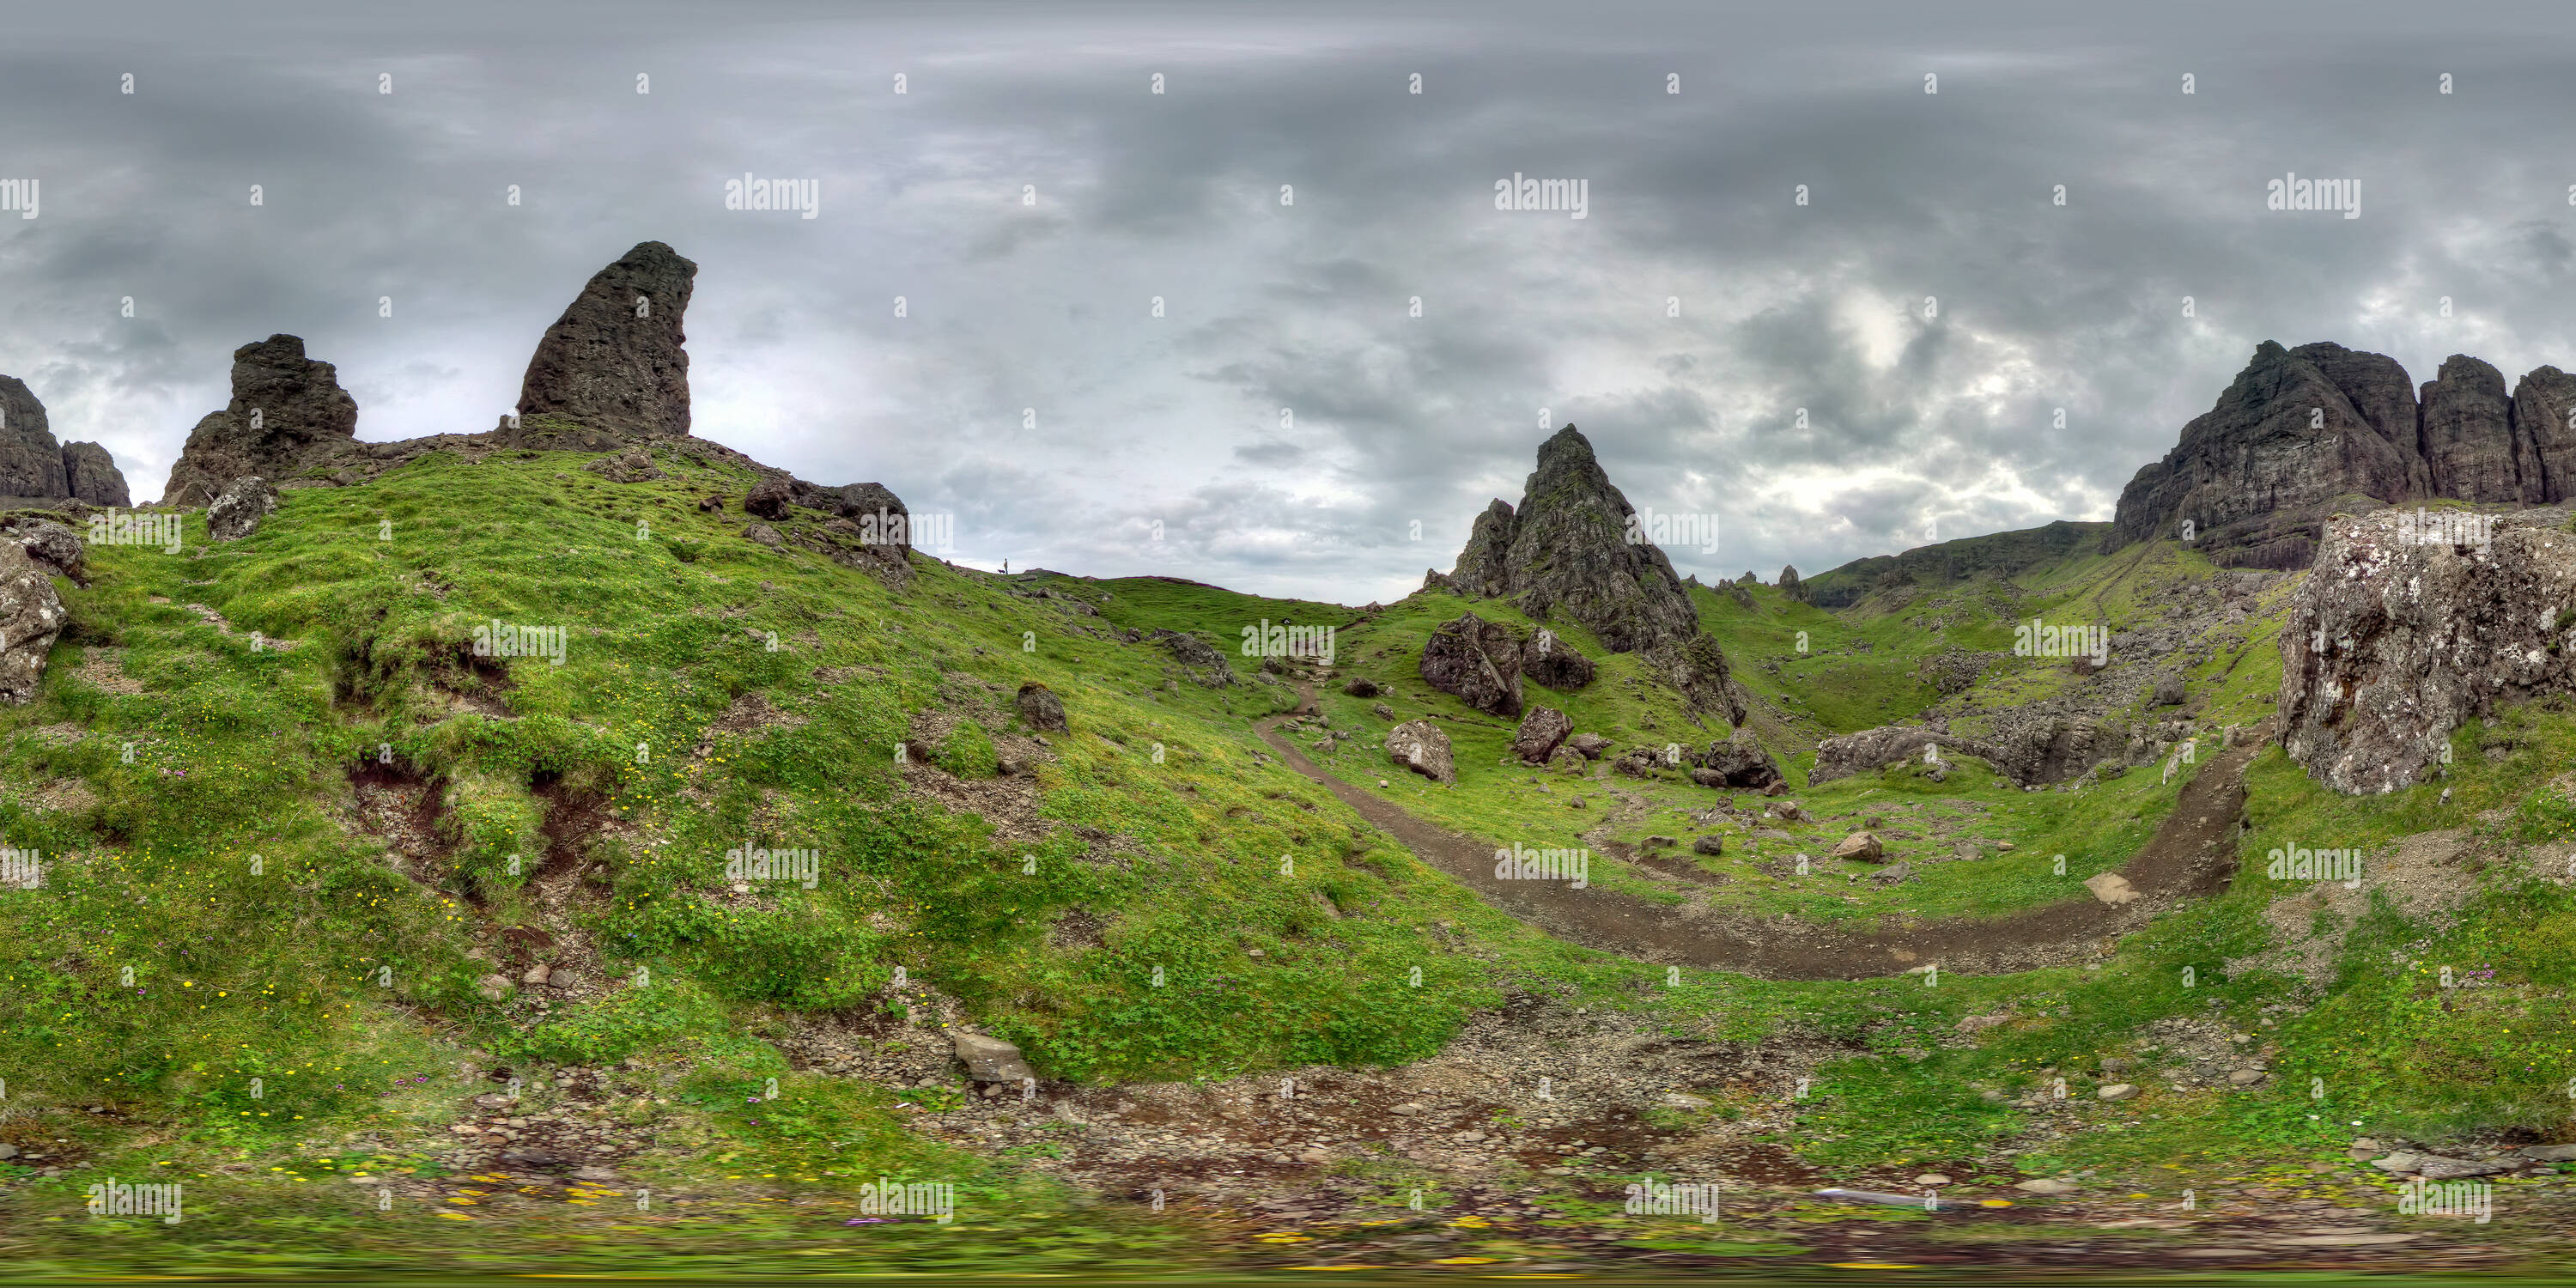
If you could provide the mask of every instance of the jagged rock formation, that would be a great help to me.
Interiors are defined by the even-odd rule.
[[[2326,519],[2333,513],[2441,497],[2486,504],[2546,504],[2576,496],[2576,380],[2547,365],[2528,373],[2510,395],[2498,370],[2474,357],[2453,354],[2419,391],[2393,359],[2324,342],[2290,349],[2266,340],[2211,410],[2184,427],[2179,445],[2161,461],[2142,468],[2123,492],[2105,551],[2142,540],[2181,536],[2184,522],[2192,524],[2192,542],[2221,565],[2287,569],[2308,567]]]
[[[0,705],[24,705],[32,700],[50,650],[68,619],[48,571],[37,566],[16,541],[0,541]]]
[[[1599,467],[1589,442],[1570,424],[1540,446],[1537,470],[1530,475],[1518,510],[1497,499],[1479,519],[1449,583],[1463,594],[1510,599],[1526,614],[1543,620],[1560,607],[1614,652],[1644,651],[1661,644],[1677,644],[1697,631],[1697,618],[1666,555],[1654,543],[1627,540],[1634,509]]]
[[[51,433],[46,409],[25,383],[16,377],[0,376],[0,503],[78,500],[94,505],[124,507],[130,505],[125,482],[106,449],[95,443],[59,444]]]
[[[1455,695],[1477,710],[1506,717],[1519,717],[1524,706],[1520,679],[1520,646],[1505,626],[1482,619],[1471,612],[1438,627],[1426,641],[1417,667],[1421,676],[1432,688]]]
[[[1389,731],[1385,744],[1390,759],[1404,768],[1446,785],[1455,785],[1456,777],[1449,738],[1437,725],[1427,719],[1403,723]]]
[[[1221,652],[1194,635],[1158,628],[1145,638],[1163,646],[1180,664],[1188,678],[1204,687],[1225,687],[1234,683],[1234,677],[1230,665]]]
[[[1587,685],[1595,678],[1596,666],[1590,658],[1568,645],[1551,631],[1534,632],[1523,644],[1521,651],[1521,671],[1526,678],[1543,686],[1560,691],[1575,691]]]
[[[16,542],[40,569],[65,576],[79,584],[87,584],[85,560],[86,548],[80,535],[62,524],[34,517],[36,512],[20,512],[0,517],[0,542]]]
[[[692,293],[697,265],[661,242],[643,242],[595,275],[545,334],[526,371],[518,407],[521,417],[558,416],[595,429],[641,434],[686,435],[691,418],[682,318]]]
[[[224,410],[208,414],[194,428],[164,489],[162,505],[192,507],[207,504],[236,479],[254,475],[283,482],[353,449],[358,409],[352,397],[339,386],[333,364],[308,359],[301,337],[279,334],[235,350],[231,372],[232,397]]]
[[[1811,787],[1922,755],[1928,744],[1943,751],[1982,759],[2019,786],[2047,785],[2075,778],[2112,753],[2113,734],[2091,721],[2052,716],[2009,721],[2006,728],[1989,738],[1970,738],[1923,726],[1884,726],[1820,741],[1808,780]]]
[[[1784,565],[1778,579],[1778,589],[1790,600],[1803,602],[1806,597],[1805,588],[1794,565]]]
[[[1523,762],[1533,765],[1545,765],[1573,730],[1572,720],[1561,711],[1545,707],[1533,707],[1523,718],[1514,735],[1512,749]]]
[[[2280,639],[2284,668],[2280,698],[2284,748],[2319,781],[2344,794],[2389,792],[2419,782],[2445,760],[2450,731],[2503,700],[2576,689],[2576,623],[2566,611],[2576,603],[2576,536],[2525,515],[2493,516],[2487,543],[2457,544],[2453,537],[2482,535],[2444,524],[2427,534],[2413,511],[2383,511],[2331,523],[2315,566],[2294,599]]]

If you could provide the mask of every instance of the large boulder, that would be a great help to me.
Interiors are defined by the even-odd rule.
[[[1555,690],[1569,692],[1582,688],[1595,678],[1596,666],[1592,659],[1567,644],[1551,630],[1541,630],[1533,633],[1522,645],[1520,661],[1523,675],[1529,680]]]
[[[236,479],[255,475],[279,480],[292,479],[311,466],[346,452],[353,444],[359,407],[338,384],[333,364],[307,359],[301,338],[280,334],[235,350],[231,375],[232,397],[225,409],[205,416],[192,431],[164,489],[162,504],[189,507],[208,504]]]
[[[1452,694],[1477,710],[1506,717],[1519,717],[1524,706],[1520,677],[1520,646],[1505,626],[1479,618],[1471,612],[1441,626],[1425,641],[1418,672],[1430,687]]]
[[[1544,707],[1533,707],[1523,718],[1514,735],[1512,749],[1521,760],[1531,765],[1544,765],[1551,759],[1559,747],[1572,733],[1572,720],[1561,711]]]
[[[69,620],[48,571],[37,566],[16,541],[0,541],[0,705],[24,705],[33,699],[51,648]]]
[[[1390,759],[1402,767],[1446,785],[1455,785],[1456,776],[1450,743],[1446,733],[1430,720],[1417,720],[1401,724],[1389,731],[1385,744]]]
[[[1714,775],[1717,782],[1710,783],[1694,772],[1693,779],[1703,785],[1737,788],[1758,789],[1785,780],[1777,764],[1749,729],[1739,727],[1724,741],[1712,743],[1701,766],[1703,770]]]
[[[779,478],[768,478],[753,486],[745,496],[744,509],[749,513],[772,520],[783,520],[787,518],[793,493],[786,480]]]
[[[265,516],[276,509],[279,503],[276,490],[260,477],[252,476],[233,480],[207,506],[207,517],[210,534],[217,541],[239,540],[255,533]]]
[[[2458,511],[2382,511],[2330,523],[2316,565],[2295,596],[2279,641],[2284,668],[2279,702],[2285,750],[2318,781],[2345,794],[2389,792],[2418,782],[2443,761],[2452,730],[2503,701],[2576,689],[2576,633],[2565,611],[2576,602],[2576,535],[2520,515],[2480,515]]]
[[[0,518],[0,542],[15,542],[40,568],[81,583],[86,581],[85,546],[80,535],[62,524],[34,517],[34,511]]]
[[[1034,680],[1022,684],[1015,697],[1015,707],[1022,719],[1033,729],[1043,732],[1063,732],[1069,727],[1062,700],[1045,684]]]
[[[682,320],[693,290],[697,265],[663,243],[647,241],[595,274],[543,337],[526,371],[517,408],[522,418],[550,415],[611,432],[686,436],[692,423]]]
[[[952,1035],[953,1048],[959,1061],[965,1065],[969,1078],[977,1082],[1015,1084],[1037,1076],[1015,1044],[985,1035],[957,1032]]]

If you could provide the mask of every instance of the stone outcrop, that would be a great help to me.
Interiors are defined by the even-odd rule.
[[[1559,747],[1572,732],[1572,720],[1562,712],[1548,707],[1533,707],[1523,718],[1514,735],[1511,749],[1524,763],[1543,766],[1551,759]]]
[[[1987,738],[1971,738],[1920,726],[1884,726],[1820,741],[1808,781],[1813,786],[1922,756],[1928,744],[1945,752],[1981,759],[2019,786],[2037,786],[2067,781],[2118,752],[2113,733],[2088,720],[2046,715],[2016,721],[2006,714],[2006,727]]]
[[[594,275],[542,339],[527,368],[517,409],[522,417],[556,416],[596,429],[636,434],[687,435],[692,425],[682,318],[692,293],[697,265],[661,242],[643,242]]]
[[[33,699],[50,651],[69,619],[48,571],[36,565],[16,541],[0,541],[0,705],[25,705]]]
[[[1389,731],[1385,744],[1390,759],[1400,766],[1446,785],[1455,785],[1456,776],[1449,738],[1435,723],[1427,720],[1415,720],[1398,725]]]
[[[62,524],[34,517],[37,512],[21,512],[14,515],[0,516],[0,542],[16,542],[40,569],[67,577],[79,584],[86,584],[85,546],[80,535]]]
[[[206,510],[210,534],[217,541],[239,540],[255,533],[266,515],[274,511],[279,505],[277,491],[259,476],[250,476],[233,480],[208,505]]]
[[[1803,584],[1794,565],[1784,565],[1778,579],[1777,588],[1790,600],[1804,602],[1806,595]]]
[[[1777,764],[1749,729],[1737,728],[1728,739],[1712,743],[1700,761],[1700,768],[1715,777],[1716,782],[1707,782],[1696,772],[1692,778],[1703,785],[1751,789],[1757,789],[1785,780]]]
[[[1172,655],[1192,681],[1206,687],[1225,687],[1234,683],[1234,676],[1229,663],[1222,653],[1195,635],[1159,628],[1145,638],[1162,646]]]
[[[0,376],[0,503],[76,500],[99,506],[129,506],[127,486],[107,450],[95,443],[59,444],[53,436],[45,408],[25,383],[14,377]]]
[[[1479,516],[1456,570],[1446,579],[1451,589],[1464,595],[1509,599],[1527,615],[1544,621],[1560,610],[1585,627],[1611,652],[1638,652],[1681,643],[1697,633],[1697,617],[1667,556],[1649,539],[1630,540],[1640,532],[1636,512],[1602,470],[1588,441],[1570,424],[1542,444],[1518,509],[1497,499]]]
[[[307,359],[303,339],[282,333],[235,350],[231,374],[232,397],[225,409],[205,416],[192,431],[163,492],[163,505],[193,507],[209,503],[236,479],[255,475],[283,482],[352,450],[359,407],[339,385],[333,364]]]
[[[1596,667],[1592,659],[1571,647],[1551,631],[1541,630],[1532,634],[1523,644],[1521,650],[1521,670],[1526,679],[1563,693],[1578,690],[1595,679]]]
[[[1471,707],[1489,714],[1518,718],[1524,706],[1520,676],[1520,646],[1506,626],[1484,620],[1471,612],[1440,626],[1427,638],[1417,667],[1423,680],[1435,689],[1457,696]]]
[[[2537,367],[2508,395],[2504,376],[2473,356],[2453,355],[2418,390],[2394,360],[2324,342],[2290,349],[2267,340],[2210,411],[2184,427],[2179,444],[2162,461],[2143,467],[2124,491],[2103,550],[2114,550],[2136,541],[2181,536],[2188,521],[2192,543],[2221,565],[2289,569],[2309,566],[2326,519],[2334,513],[2439,498],[2500,505],[2553,503],[2576,495],[2576,381],[2554,367]]]
[[[2279,639],[2284,669],[2279,701],[2285,750],[2317,780],[2346,795],[2394,791],[2438,771],[2457,726],[2505,701],[2576,689],[2576,626],[2565,610],[2576,603],[2576,535],[2518,515],[2492,516],[2487,532],[2441,524],[2428,540],[2414,511],[2381,511],[2329,524],[2316,565],[2297,593]]]

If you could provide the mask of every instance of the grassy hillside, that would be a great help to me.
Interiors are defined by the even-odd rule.
[[[972,1092],[918,1034],[960,1024],[1016,1040],[1051,1087],[1121,1087],[1424,1062],[1481,1019],[1545,1005],[1794,1066],[1815,1088],[1803,1101],[1748,1073],[1674,1076],[1713,1105],[1657,1114],[1850,1174],[1939,1165],[1972,1185],[2080,1171],[2168,1202],[2186,1186],[2374,1187],[2343,1155],[2356,1129],[2429,1139],[2563,1128],[2571,898],[2563,872],[2576,806],[2556,770],[2576,748],[2576,719],[2536,705],[2462,731],[2449,784],[2356,802],[2320,792],[2274,750],[2257,759],[2240,877],[2224,895],[2173,911],[2086,968],[1798,983],[1651,964],[1562,944],[1490,908],[1264,751],[1252,722],[1296,706],[1295,676],[1265,675],[1234,643],[1257,620],[1335,625],[1337,659],[1299,740],[1331,774],[1458,832],[1493,841],[1642,853],[1649,835],[1725,834],[1692,883],[1601,858],[1600,887],[1719,916],[1893,925],[2049,903],[2133,851],[2180,791],[2149,765],[2077,792],[2022,792],[1971,763],[1938,782],[1909,765],[1805,790],[1802,746],[1948,703],[2017,701],[2074,682],[2065,669],[1994,662],[1945,700],[1930,665],[1956,651],[2010,653],[2012,622],[2037,612],[2153,631],[2213,569],[2169,544],[1882,592],[1834,613],[1762,589],[1694,592],[1815,817],[1750,825],[1677,775],[1577,779],[1508,763],[1509,727],[1421,684],[1414,664],[1427,633],[1465,610],[1530,629],[1508,606],[1420,593],[1373,614],[1158,579],[987,576],[919,558],[901,587],[794,544],[821,534],[804,515],[773,550],[696,501],[747,481],[667,447],[663,483],[608,484],[567,453],[439,454],[360,488],[297,490],[249,541],[212,544],[193,514],[182,553],[102,546],[35,705],[0,711],[0,841],[44,855],[44,887],[0,892],[0,1183],[0,1245],[21,1265],[98,1273],[426,1266],[769,1273],[826,1250],[842,1269],[1239,1265],[1279,1252],[1244,1226],[1068,1184],[1048,1167],[1087,1127],[1008,1146],[923,1125]],[[620,1181],[688,1199],[602,1227],[609,1189],[530,1207],[438,1159],[503,1075],[521,1080],[527,1115],[565,1114],[633,1142]],[[2152,660],[2190,675],[2192,728],[2256,720],[2278,679],[2279,584],[2247,614]],[[1580,693],[1528,692],[1621,747],[1722,738],[1629,658],[1557,623],[1602,668]],[[2165,1060],[2183,1027],[2244,1035],[2271,1073],[2251,1089],[2139,1074],[2141,1099],[2094,1103],[2103,1055]],[[979,1219],[850,1244],[858,1184],[876,1176],[945,1178],[978,1195]],[[2340,894],[2262,877],[2264,852],[2291,843],[2362,848],[2406,883]],[[179,1226],[77,1220],[87,1183],[184,1177],[196,1206]],[[1450,731],[1461,782],[1441,789],[1388,763],[1375,704]],[[1784,871],[1874,817],[1917,878],[1885,886],[1831,861]],[[1390,1229],[1474,1233],[1402,1205],[1427,1179],[1393,1156],[1323,1169],[1382,1187]],[[1236,683],[1209,688],[1127,629],[1197,631],[1230,659]],[[930,1075],[896,1078],[821,1067],[811,1044],[848,1033]],[[474,631],[496,623],[563,630],[561,656],[476,657]],[[729,849],[811,852],[815,883],[728,875]],[[1498,1177],[1578,1204],[1612,1173],[1581,1163]],[[441,1184],[449,1198],[382,1212],[352,1174]],[[1061,696],[1071,729],[1041,735],[1013,705],[1029,681]],[[568,988],[515,983],[538,963],[569,974]],[[1393,690],[1366,700],[1339,692],[1356,675]],[[2066,1076],[2074,1104],[2029,1096]]]

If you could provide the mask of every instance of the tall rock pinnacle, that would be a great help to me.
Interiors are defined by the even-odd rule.
[[[527,369],[517,409],[522,416],[557,415],[596,429],[635,434],[684,435],[690,431],[691,415],[682,319],[692,293],[697,265],[661,242],[643,242],[592,277],[577,298],[547,330]]]

